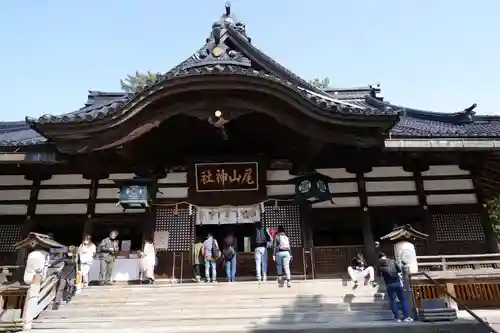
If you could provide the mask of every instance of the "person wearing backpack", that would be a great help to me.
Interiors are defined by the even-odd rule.
[[[222,252],[226,274],[229,283],[235,282],[236,268],[236,241],[234,235],[230,232],[224,239],[224,248]]]
[[[273,244],[273,259],[276,263],[277,267],[278,281],[279,286],[283,288],[286,279],[287,287],[290,288],[291,286],[291,278],[290,263],[292,259],[291,249],[289,239],[284,230],[284,226],[279,226],[278,231],[275,236]],[[283,279],[283,272],[284,270],[285,280]]]
[[[271,239],[267,230],[263,227],[261,222],[255,222],[255,238],[254,255],[256,267],[256,276],[258,281],[267,282],[267,271],[268,257],[267,244]]]
[[[206,239],[203,244],[203,252],[205,268],[205,278],[207,283],[209,282],[216,283],[216,261],[220,256],[220,249],[216,239],[214,238],[212,233],[209,232]],[[210,272],[212,273],[210,276]]]
[[[381,275],[386,285],[386,291],[394,317],[394,321],[400,322],[398,299],[402,309],[404,322],[411,322],[414,320],[409,315],[408,305],[404,293],[403,282],[401,277],[402,271],[401,267],[393,259],[389,259],[384,253],[379,253],[379,263]]]

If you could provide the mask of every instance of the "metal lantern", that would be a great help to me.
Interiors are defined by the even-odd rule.
[[[131,209],[144,209],[150,206],[151,197],[150,194],[150,190],[151,180],[142,178],[135,178],[131,180],[114,181],[119,185],[119,198],[118,205],[122,206],[124,210]]]
[[[294,178],[295,186],[295,200],[300,201],[307,201],[311,203],[315,203],[327,201],[332,201],[332,195],[330,192],[328,184],[331,178],[321,174],[316,171],[301,173],[298,177]]]

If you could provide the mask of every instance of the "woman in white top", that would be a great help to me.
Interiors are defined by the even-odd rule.
[[[79,247],[78,252],[80,263],[80,269],[82,276],[82,287],[84,288],[88,287],[89,279],[89,274],[92,264],[94,258],[96,253],[96,246],[92,243],[90,235],[85,235],[82,243]]]
[[[151,240],[146,240],[144,244],[143,250],[141,253],[141,283],[150,283],[154,282],[154,269],[156,261],[156,253],[154,245]]]

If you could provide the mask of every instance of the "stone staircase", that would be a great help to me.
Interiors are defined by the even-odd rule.
[[[383,333],[400,332],[410,333],[415,332],[427,333],[438,332],[482,332],[474,321],[460,320],[453,323],[434,324],[416,323],[396,323],[392,321],[392,315],[389,309],[382,290],[368,286],[363,286],[353,290],[351,285],[345,286],[339,278],[329,280],[295,281],[292,288],[278,288],[276,281],[260,285],[255,282],[246,282],[210,284],[181,284],[171,285],[160,282],[154,285],[130,285],[98,286],[87,289],[76,295],[72,301],[58,310],[45,310],[33,325],[37,333],[53,332],[57,331],[67,333],[169,333],[224,332],[228,333],[245,332],[339,332],[348,333],[360,332]]]

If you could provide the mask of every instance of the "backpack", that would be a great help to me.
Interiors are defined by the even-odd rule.
[[[265,232],[264,228],[259,228],[261,229],[257,229],[256,240],[256,244],[267,244],[268,239],[266,235],[266,230]]]
[[[226,248],[223,251],[223,255],[225,260],[228,261],[232,260],[235,257],[236,253],[233,247],[231,246]]]
[[[283,250],[285,251],[290,250],[290,244],[288,236],[287,236],[284,234],[280,234],[276,236],[277,249],[279,250]]]
[[[216,241],[214,237],[212,244],[212,258],[215,259],[219,258],[221,254],[220,251],[217,241]]]

